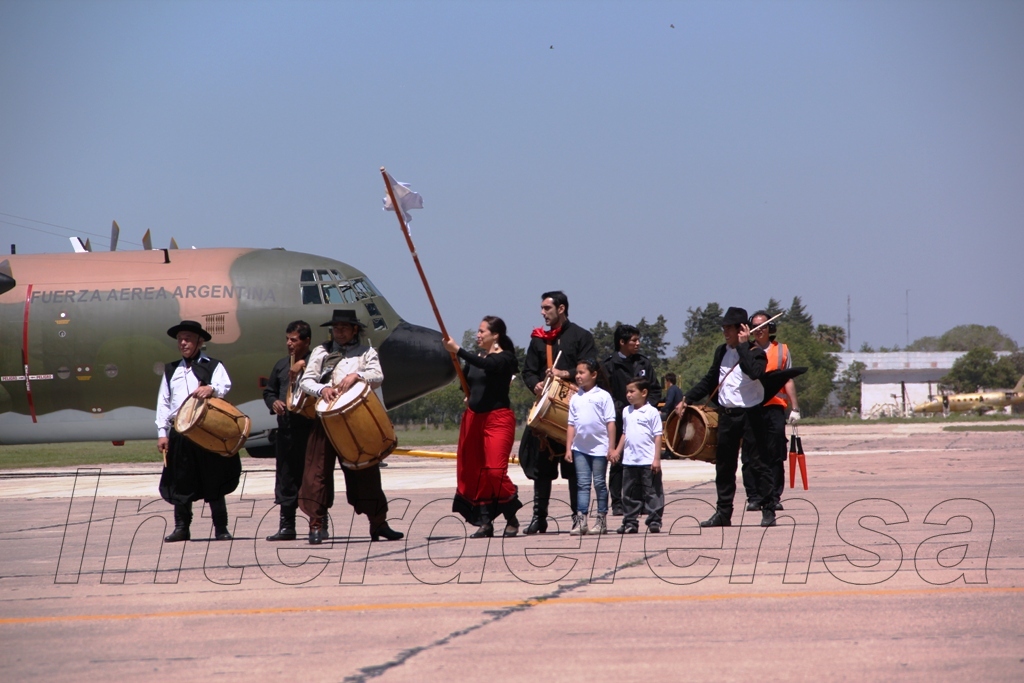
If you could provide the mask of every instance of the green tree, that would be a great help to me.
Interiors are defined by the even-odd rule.
[[[770,298],[767,304],[763,310],[767,313],[768,317],[771,318],[785,311],[781,306],[781,302],[780,302],[774,298]]]
[[[805,328],[808,332],[813,332],[813,319],[811,315],[806,312],[806,308],[802,303],[800,296],[794,296],[791,306],[784,317],[784,320],[789,324],[795,327],[799,326]]]
[[[664,357],[665,352],[670,343],[664,339],[667,332],[667,322],[664,316],[660,314],[653,323],[648,323],[643,316],[637,325],[640,339],[640,353],[649,358],[656,373],[659,377],[663,374],[667,361]]]
[[[846,341],[846,336],[845,329],[841,326],[818,324],[816,331],[816,337],[822,343],[831,351],[838,352],[842,351]]]
[[[916,340],[905,348],[906,351],[921,352],[936,352],[940,350],[940,341],[938,337],[930,336],[925,336]]]
[[[866,364],[856,361],[846,368],[840,376],[838,382],[839,385],[838,396],[840,406],[847,412],[860,411],[862,371],[866,369]]]
[[[864,341],[859,349],[859,353],[874,353],[875,350],[868,342]]]
[[[1024,373],[1024,352],[1018,352],[1001,358],[988,348],[977,348],[969,351],[955,361],[950,371],[941,381],[943,388],[959,393],[968,393],[983,389],[1007,389],[1013,387]]]
[[[1000,332],[996,326],[985,326],[971,324],[954,327],[941,336],[939,342],[939,351],[968,351],[979,348],[987,348],[994,351],[1016,351],[1018,347],[1015,341]]]
[[[807,367],[808,371],[794,380],[802,414],[810,416],[819,414],[825,406],[834,386],[833,380],[838,362],[837,357],[831,353],[831,349],[819,339],[813,330],[804,323],[794,325],[787,321],[778,326],[777,338],[780,343],[786,343],[790,350],[793,366],[798,367]]]
[[[613,325],[603,321],[599,321],[590,331],[594,338],[595,347],[599,357],[595,360],[602,360],[611,355],[614,351],[614,331],[621,323],[618,321]]]
[[[721,323],[725,313],[717,302],[709,302],[705,308],[687,308],[688,317],[684,325],[683,338],[687,345],[691,344],[700,338],[710,335],[721,337]]]

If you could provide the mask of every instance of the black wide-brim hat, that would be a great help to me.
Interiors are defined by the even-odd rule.
[[[347,324],[356,325],[365,329],[365,325],[358,318],[355,311],[350,309],[335,309],[331,320],[320,325],[320,327],[331,327],[337,324]]]
[[[737,307],[729,307],[721,323],[722,326],[748,324],[749,318],[745,309]]]
[[[210,341],[212,337],[207,331],[205,331],[199,322],[191,320],[182,320],[179,324],[170,328],[166,333],[172,338],[176,338],[178,333],[183,331],[198,334],[204,341]]]

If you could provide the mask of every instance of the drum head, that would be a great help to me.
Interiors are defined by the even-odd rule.
[[[536,420],[543,417],[548,411],[550,407],[550,402],[548,394],[544,393],[537,401],[532,408],[528,416],[527,423],[528,425],[532,425]]]
[[[702,412],[692,407],[687,406],[679,423],[676,441],[683,456],[693,456],[703,448],[706,442],[707,432],[707,424]]]
[[[370,391],[368,386],[365,382],[357,381],[349,390],[341,394],[329,403],[322,398],[317,401],[316,408],[316,412],[320,414],[346,410],[350,406],[360,402],[364,394]]]
[[[206,401],[200,399],[195,396],[189,396],[180,407],[175,419],[175,430],[182,434],[193,428],[196,424],[200,422],[207,407]]]

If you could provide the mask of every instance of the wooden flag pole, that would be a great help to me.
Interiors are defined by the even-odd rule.
[[[415,264],[442,334],[446,338],[450,338],[442,319],[412,240],[401,209],[396,197],[385,167],[381,167],[380,169],[388,194],[397,217],[411,255]],[[464,393],[468,397],[470,392],[468,384],[456,354],[450,354]]]

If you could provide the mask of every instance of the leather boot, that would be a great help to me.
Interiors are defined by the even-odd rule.
[[[282,505],[280,511],[280,516],[279,529],[277,533],[266,538],[267,541],[290,541],[296,539],[296,506],[286,506]]]
[[[386,513],[370,517],[370,531],[371,541],[378,541],[382,538],[389,541],[399,540],[404,537],[403,533],[391,529],[386,520]]]
[[[312,545],[318,545],[322,543],[324,539],[324,530],[323,526],[324,520],[323,518],[316,518],[314,517],[309,519],[309,527],[308,542]]]
[[[214,540],[232,540],[232,536],[228,530],[228,517],[225,499],[222,497],[209,502],[215,533]]]
[[[180,542],[190,540],[190,525],[192,518],[191,502],[186,504],[175,504],[174,510],[175,527],[171,534],[164,538],[165,542]]]
[[[546,532],[548,527],[547,520],[548,507],[551,491],[551,480],[535,480],[534,485],[534,497],[533,516],[530,523],[524,533],[529,535]]]

